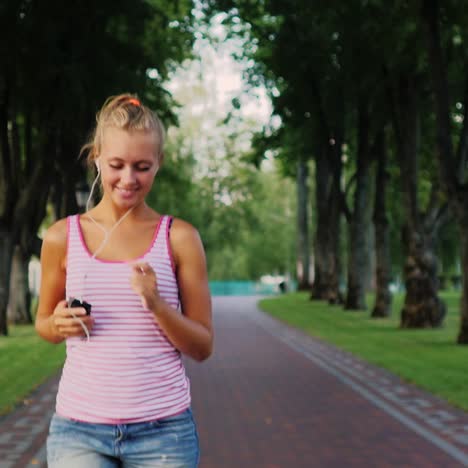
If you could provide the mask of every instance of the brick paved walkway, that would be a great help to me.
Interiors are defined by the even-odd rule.
[[[225,297],[214,299],[216,338],[214,355],[203,364],[186,361],[192,383],[194,412],[198,422],[202,451],[201,468],[378,467],[451,467],[468,466],[468,414],[455,409],[434,397],[403,382],[391,374],[361,361],[318,340],[313,339],[270,318],[256,309],[256,298]],[[46,467],[44,443],[57,385],[56,377],[31,395],[28,403],[0,421],[0,468]]]

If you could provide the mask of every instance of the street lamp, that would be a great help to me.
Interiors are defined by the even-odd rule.
[[[84,211],[86,208],[86,206],[90,191],[89,187],[86,181],[82,180],[78,182],[78,183],[75,190],[75,194],[77,205],[79,209],[79,211]]]

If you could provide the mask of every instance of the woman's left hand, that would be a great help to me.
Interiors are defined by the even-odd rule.
[[[162,300],[157,291],[157,280],[155,272],[148,263],[135,263],[131,265],[132,268],[131,285],[133,289],[141,298],[143,308],[156,312],[159,303]]]

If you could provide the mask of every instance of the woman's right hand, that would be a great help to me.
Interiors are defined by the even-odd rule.
[[[90,333],[93,327],[94,321],[93,317],[90,315],[86,315],[86,310],[82,307],[77,307],[69,308],[66,300],[62,300],[56,306],[53,313],[50,317],[51,322],[54,329],[59,336],[64,339],[71,337],[77,337],[86,336],[86,333],[78,319],[79,317]]]

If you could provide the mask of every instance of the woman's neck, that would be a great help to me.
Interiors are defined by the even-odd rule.
[[[89,213],[94,219],[99,219],[99,222],[107,226],[111,226],[116,223],[125,216],[127,218],[135,220],[138,218],[144,217],[149,208],[144,202],[138,205],[131,207],[119,207],[103,198]]]

